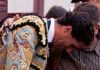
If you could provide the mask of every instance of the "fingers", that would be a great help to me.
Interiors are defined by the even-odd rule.
[[[19,19],[20,18],[19,14],[17,14],[12,18],[10,17],[6,19],[5,20],[1,28],[0,29],[0,34],[3,30],[4,32],[4,27],[9,27],[11,30],[13,26],[13,22]]]
[[[13,17],[15,22],[17,20],[20,18],[19,14],[17,14]]]
[[[12,28],[14,20],[14,18],[7,18],[3,24],[5,28],[6,27]]]
[[[4,30],[3,31],[4,26],[3,25],[0,29],[0,35]]]

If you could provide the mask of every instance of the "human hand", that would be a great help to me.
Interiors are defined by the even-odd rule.
[[[13,25],[13,21],[14,22],[20,18],[18,13],[17,15],[16,13],[16,15],[12,17],[8,17],[5,19],[4,20],[2,23],[3,23],[1,27],[0,28],[0,33],[1,35],[4,31],[4,27],[5,29],[6,27],[11,29]]]

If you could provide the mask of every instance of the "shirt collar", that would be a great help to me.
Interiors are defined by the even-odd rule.
[[[98,41],[98,43],[95,49],[95,51],[99,57],[100,55],[100,41]]]
[[[51,20],[51,24],[49,29],[48,32],[48,42],[51,43],[54,37],[55,29],[55,21],[52,17],[50,20]]]
[[[48,36],[47,34],[48,38],[47,38],[49,43],[51,43],[54,37],[55,29],[55,19],[53,18],[48,19],[44,18],[42,19],[45,21],[47,30],[48,32]],[[50,20],[51,22],[51,24],[49,30],[48,29],[48,25],[47,21]]]
[[[97,45],[92,48],[86,48],[82,50],[84,50],[89,52],[90,51],[95,51],[98,56],[100,56],[100,39],[97,44]]]

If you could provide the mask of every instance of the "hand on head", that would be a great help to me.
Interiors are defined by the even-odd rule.
[[[20,18],[19,14],[15,14],[17,15],[13,16],[14,20],[15,21],[19,19]]]
[[[8,17],[4,19],[2,23],[3,23],[0,29],[0,33],[4,32],[4,28],[7,27],[11,29],[13,25],[13,21],[14,22],[20,18],[19,14],[16,14],[16,15],[12,17]]]

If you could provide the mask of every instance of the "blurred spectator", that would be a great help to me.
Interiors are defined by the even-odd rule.
[[[51,7],[49,11],[47,13],[45,17],[48,18],[58,18],[64,16],[66,13],[67,12],[66,9],[62,8],[64,7],[58,6],[55,6]]]

